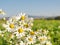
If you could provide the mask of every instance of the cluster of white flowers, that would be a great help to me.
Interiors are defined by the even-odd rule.
[[[34,31],[31,29],[33,25],[33,18],[28,18],[27,14],[26,16],[25,14],[26,13],[22,14],[21,14],[17,16],[12,16],[14,17],[9,18],[9,20],[7,20],[5,24],[2,25],[5,27],[5,31],[9,32],[10,33],[9,36],[10,40],[9,41],[11,45],[14,45],[12,44],[17,45],[52,45],[51,41],[50,40],[50,36],[48,34],[49,31],[48,30],[44,30],[40,29],[41,30]],[[7,38],[8,38],[8,37],[7,36]]]

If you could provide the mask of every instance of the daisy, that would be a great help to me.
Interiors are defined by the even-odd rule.
[[[42,30],[42,33],[46,35],[47,35],[49,31],[45,29],[46,30]]]
[[[44,44],[47,40],[47,37],[45,36],[40,36],[39,38],[38,36],[38,41],[39,39],[40,43]]]
[[[34,37],[30,36],[27,36],[25,40],[26,43],[29,44],[34,44],[36,41],[36,37],[32,36]]]
[[[21,12],[20,16],[21,14],[21,20],[25,20],[25,15],[27,14],[23,13],[23,15]]]
[[[14,32],[16,28],[14,24],[12,23],[10,24],[3,24],[3,25],[6,29],[8,32]]]
[[[1,9],[0,10],[0,14],[5,15],[7,14]]]
[[[32,36],[36,36],[34,31],[30,31],[29,34]]]
[[[18,28],[16,32],[13,33],[16,34],[17,38],[21,38],[21,37],[25,36],[25,32],[23,28],[19,27],[21,28]]]

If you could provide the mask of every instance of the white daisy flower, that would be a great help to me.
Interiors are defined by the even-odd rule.
[[[21,20],[25,20],[25,15],[27,14],[24,13],[22,14],[21,15]]]
[[[7,30],[9,31],[7,32],[12,32],[17,31],[14,29],[16,29],[15,25],[12,23],[10,24],[3,24],[3,25],[6,29]]]
[[[40,43],[44,44],[47,40],[47,37],[45,36],[40,36],[39,38],[38,36],[38,41],[39,39]]]
[[[13,33],[16,34],[17,38],[21,38],[21,37],[25,36],[25,32],[23,28],[20,28],[16,30],[18,31]]]
[[[32,36],[34,37],[30,36],[27,36],[25,42],[28,44],[34,44],[36,41],[36,37]]]
[[[46,35],[47,35],[49,31],[45,29],[46,30],[42,30],[42,33]]]
[[[1,9],[0,10],[0,14],[5,15],[7,14]]]

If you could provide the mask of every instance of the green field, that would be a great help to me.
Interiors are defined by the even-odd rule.
[[[51,37],[51,42],[52,40],[53,45],[60,45],[60,27],[59,29],[60,24],[60,20],[34,20],[34,26],[31,28],[34,30],[40,29],[44,29],[49,30],[49,33]]]
[[[34,20],[33,24],[34,22],[34,26],[31,28],[34,30],[40,29],[44,29],[49,30],[49,34],[51,37],[51,41],[53,45],[60,45],[60,27],[59,29],[60,24],[60,20]],[[0,45],[9,45],[4,38],[0,37]],[[2,20],[0,20],[0,30],[4,30],[4,28],[2,26],[3,22],[4,23],[6,22]]]

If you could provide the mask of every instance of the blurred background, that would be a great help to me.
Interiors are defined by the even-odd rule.
[[[7,0],[3,1],[5,0],[0,0],[0,10],[1,8],[4,12],[5,10],[6,15],[1,15],[0,13],[0,18],[5,17],[10,17],[18,14],[22,12],[23,13],[25,13],[31,17],[34,17],[36,19],[42,19],[40,18],[49,19],[60,19],[60,0]]]

